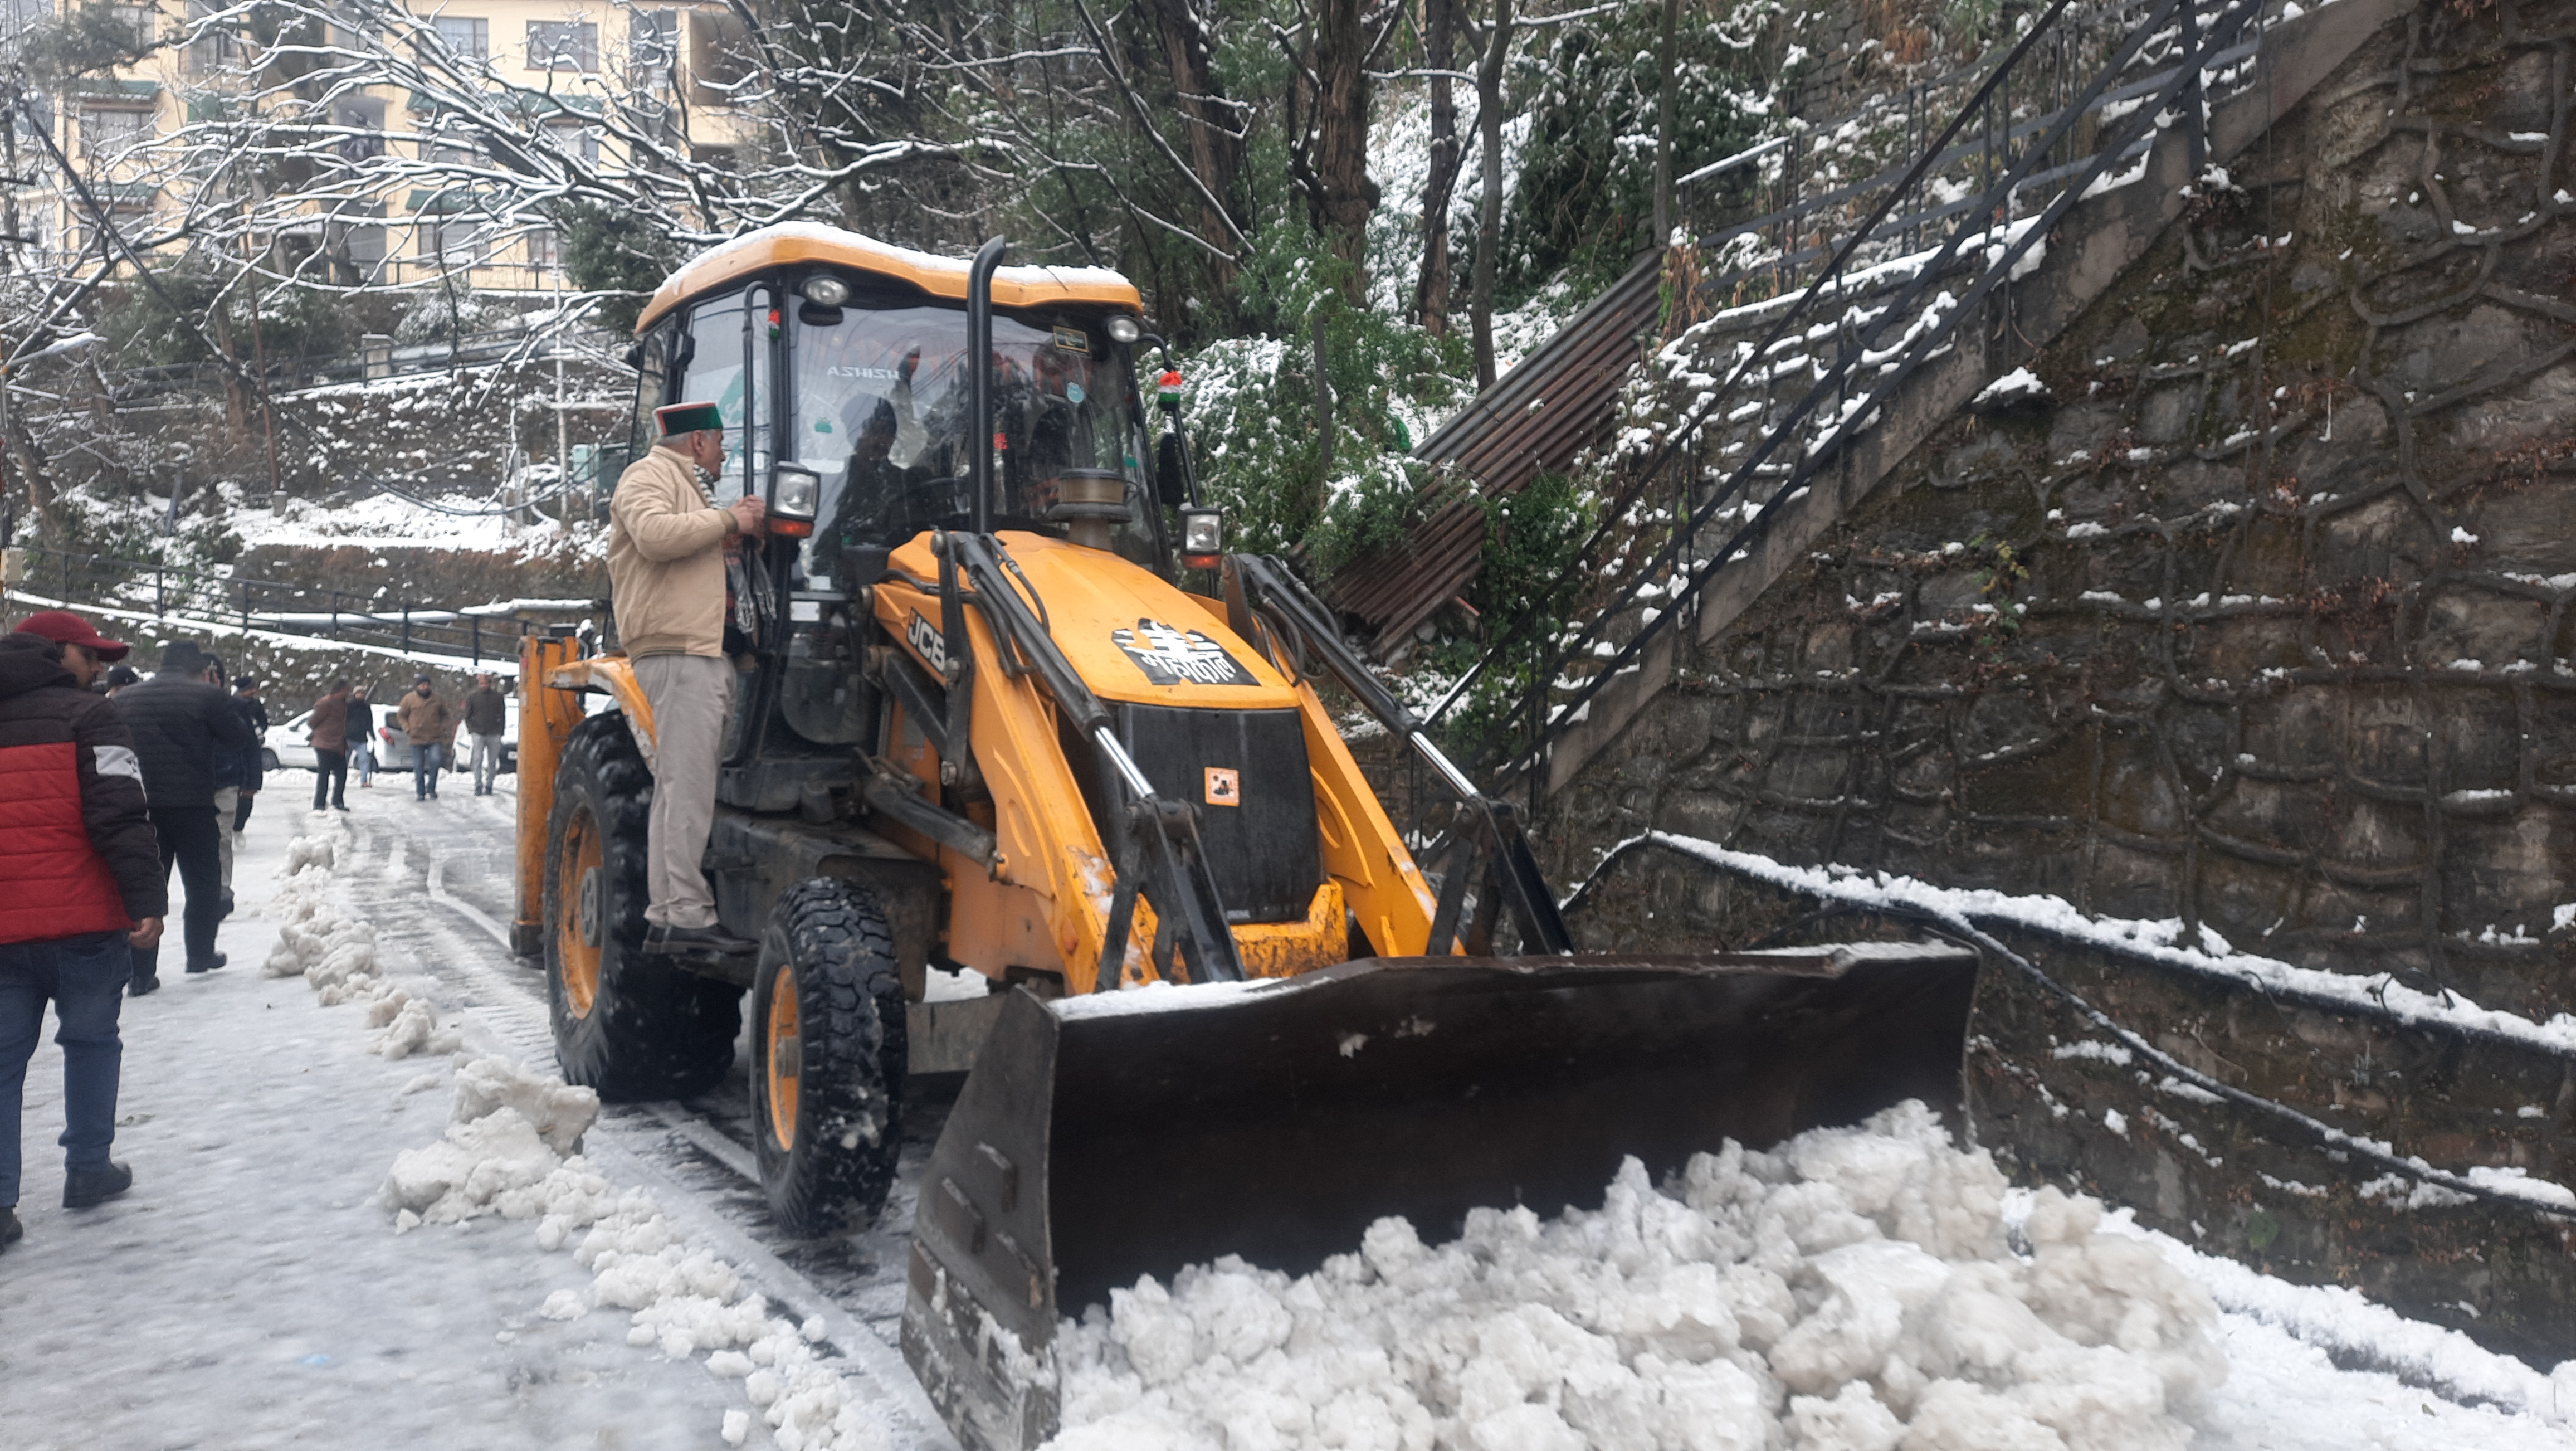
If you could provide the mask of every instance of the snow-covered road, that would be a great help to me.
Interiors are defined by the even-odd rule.
[[[625,1316],[599,1312],[561,1323],[537,1314],[549,1294],[591,1283],[572,1258],[538,1250],[525,1223],[490,1219],[395,1237],[378,1191],[396,1154],[437,1139],[449,1118],[451,1066],[443,1056],[389,1060],[371,1053],[356,1005],[321,1009],[304,981],[258,975],[278,930],[264,915],[290,837],[315,827],[290,772],[255,812],[236,869],[237,910],[222,933],[232,966],[200,979],[166,972],[161,993],[126,1004],[118,1156],[136,1169],[136,1189],[103,1209],[60,1210],[60,1056],[48,1041],[29,1068],[22,1208],[29,1236],[0,1259],[0,1438],[8,1449],[362,1445],[414,1448],[709,1447],[743,1392],[697,1363],[629,1347]],[[542,978],[505,951],[514,795],[476,798],[452,777],[441,802],[414,803],[407,782],[381,778],[373,791],[350,790],[354,850],[339,865],[344,891],[376,926],[389,975],[426,993],[470,1049],[552,1066]],[[693,1105],[612,1106],[589,1134],[590,1160],[619,1181],[651,1189],[683,1231],[727,1259],[787,1314],[824,1317],[837,1369],[858,1387],[902,1370],[893,1346],[911,1201],[907,1193],[876,1232],[828,1245],[775,1235],[750,1170],[738,1082]],[[945,1433],[903,1435],[927,1409],[906,1381],[887,1397],[892,1445],[942,1446]],[[907,1157],[925,1154],[949,1099],[925,1096]]]
[[[288,773],[255,815],[236,877],[241,909],[224,931],[233,967],[128,1004],[119,1155],[137,1170],[135,1192],[97,1211],[58,1210],[59,1053],[47,1043],[29,1070],[25,1241],[0,1258],[0,1445],[12,1450],[197,1446],[714,1447],[729,1415],[750,1444],[770,1444],[768,1427],[745,1412],[744,1381],[630,1342],[627,1317],[607,1308],[556,1321],[538,1313],[551,1295],[587,1292],[593,1277],[569,1255],[540,1250],[526,1220],[486,1218],[396,1236],[378,1191],[396,1154],[436,1141],[447,1126],[454,1070],[447,1057],[377,1057],[355,1003],[324,1009],[303,979],[257,976],[279,928],[264,915],[290,836],[315,828]],[[2231,1367],[2194,1444],[2226,1451],[2301,1451],[2369,1447],[2514,1451],[2576,1447],[2524,1370],[2443,1333],[2269,1282],[2223,1283],[2231,1267],[2200,1261],[2197,1274],[2227,1308],[2217,1336]],[[798,1241],[777,1233],[749,1173],[744,1084],[734,1081],[698,1103],[609,1107],[585,1146],[593,1170],[653,1194],[678,1232],[732,1266],[782,1314],[818,1324],[819,1348],[891,1448],[947,1445],[893,1351],[912,1198],[903,1187],[878,1229],[839,1242]],[[467,1050],[551,1068],[542,978],[505,951],[515,798],[475,798],[461,782],[430,806],[392,779],[358,792],[334,890],[375,929],[385,972],[432,1002]],[[908,1104],[906,1167],[918,1168],[950,1100],[932,1093]]]

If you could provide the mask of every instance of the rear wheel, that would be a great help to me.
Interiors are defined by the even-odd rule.
[[[643,955],[647,833],[653,782],[620,714],[586,719],[568,738],[559,763],[549,821],[544,892],[549,1009],[559,1066],[568,1082],[592,1086],[606,1099],[631,1101],[694,1096],[714,1087],[730,1067],[740,1019],[739,989],[686,971],[668,958]]]
[[[812,877],[782,893],[766,925],[752,1002],[754,1018],[751,1095],[759,1173],[776,1217],[794,1233],[813,1236],[867,1223],[881,1210],[896,1173],[907,1046],[901,980],[886,918],[871,894],[846,880]]]

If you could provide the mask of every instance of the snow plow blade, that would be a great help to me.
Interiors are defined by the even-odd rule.
[[[1050,1002],[1015,992],[983,1047],[920,1183],[901,1346],[916,1375],[969,1451],[1023,1451],[1048,1439],[1058,1422],[1050,1348],[1056,1325],[1123,1286],[1232,1253],[1263,1267],[1299,1274],[1356,1245],[1373,1220],[1403,1214],[1430,1243],[1453,1237],[1472,1207],[1525,1205],[1544,1216],[1598,1201],[1625,1155],[1661,1176],[1729,1139],[1762,1148],[1814,1127],[1848,1124],[1911,1097],[1962,1123],[1964,1046],[1978,958],[1951,944],[1870,943],[1684,958],[1635,956],[1367,959],[1289,979],[1111,993]]]

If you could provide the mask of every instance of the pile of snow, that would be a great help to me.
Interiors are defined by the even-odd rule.
[[[538,1312],[552,1320],[572,1320],[601,1307],[630,1311],[627,1341],[677,1360],[704,1354],[710,1374],[741,1380],[747,1401],[764,1414],[777,1445],[787,1451],[880,1451],[883,1433],[811,1345],[825,1332],[819,1316],[801,1326],[775,1314],[764,1296],[747,1291],[737,1270],[704,1249],[688,1245],[649,1192],[616,1186],[577,1151],[599,1108],[597,1094],[498,1057],[459,1058],[452,1117],[440,1141],[398,1154],[382,1190],[383,1203],[395,1212],[395,1233],[488,1216],[534,1221],[537,1243],[549,1252],[567,1249],[593,1277],[588,1290],[557,1290]],[[750,1433],[750,1412],[727,1414],[721,1433],[727,1444],[742,1445]]]
[[[282,879],[268,909],[280,932],[261,970],[265,977],[304,977],[325,1007],[354,1002],[366,1004],[365,1022],[374,1031],[369,1050],[396,1059],[419,1053],[451,1053],[460,1045],[456,1032],[441,1027],[429,1002],[388,981],[383,973],[373,925],[343,910],[333,891],[333,867],[348,838],[335,821],[324,835],[295,837],[288,844]]]
[[[451,1118],[438,1141],[397,1154],[380,1193],[398,1235],[429,1225],[458,1225],[488,1216],[534,1222],[536,1243],[547,1252],[569,1250],[593,1279],[586,1290],[555,1290],[539,1308],[545,1318],[569,1322],[602,1307],[630,1311],[627,1341],[677,1360],[703,1354],[710,1374],[741,1380],[749,1405],[763,1414],[781,1451],[886,1451],[885,1435],[850,1388],[814,1349],[826,1332],[820,1316],[798,1323],[773,1314],[764,1296],[747,1291],[737,1270],[705,1250],[688,1245],[649,1192],[615,1185],[581,1154],[583,1136],[599,1116],[598,1094],[505,1058],[456,1054]],[[458,1035],[437,1026],[429,1002],[385,981],[376,956],[374,930],[338,905],[331,872],[351,844],[336,819],[321,834],[290,841],[283,876],[269,908],[281,931],[263,974],[306,977],[323,1003],[365,1002],[374,1051],[396,1058],[424,1049],[453,1053]],[[752,1411],[727,1412],[718,1433],[727,1445],[742,1446],[750,1437]],[[405,1094],[437,1084],[434,1072],[412,1079]]]
[[[597,1116],[599,1101],[595,1091],[534,1074],[503,1059],[485,1057],[459,1061],[452,1119],[440,1142],[398,1154],[382,1192],[387,1206],[398,1210],[398,1233],[425,1223],[450,1224],[496,1212],[508,1218],[577,1214],[596,1220],[607,1182],[590,1173],[577,1154],[580,1138]]]
[[[1400,1217],[1373,1224],[1359,1248],[1298,1279],[1229,1258],[1181,1271],[1168,1290],[1149,1276],[1058,1337],[1064,1451],[1201,1446],[1345,1446],[1407,1451],[1574,1451],[1593,1446],[1815,1451],[2178,1451],[2192,1441],[2191,1417],[2226,1374],[2212,1299],[2146,1243],[2101,1231],[2101,1205],[2045,1188],[2031,1201],[2017,1250],[2006,1224],[2007,1181],[1984,1151],[1958,1151],[1929,1110],[1910,1102],[1855,1128],[1811,1131],[1767,1152],[1703,1153],[1660,1189],[1632,1158],[1610,1185],[1604,1207],[1543,1222],[1528,1209],[1473,1211],[1459,1240],[1433,1249]]]

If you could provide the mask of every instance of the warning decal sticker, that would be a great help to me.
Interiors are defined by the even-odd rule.
[[[1239,775],[1235,768],[1205,767],[1204,801],[1209,805],[1233,807],[1241,805]]]
[[[1135,627],[1112,630],[1111,641],[1134,661],[1153,685],[1173,685],[1256,686],[1259,682],[1236,661],[1222,645],[1200,632],[1173,627],[1151,619],[1139,619]]]

